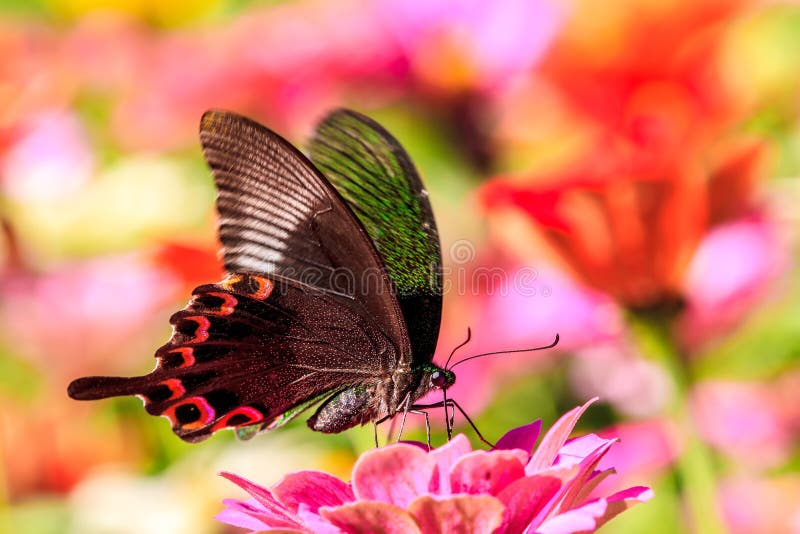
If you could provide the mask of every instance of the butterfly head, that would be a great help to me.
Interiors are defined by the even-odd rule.
[[[431,363],[425,370],[427,373],[431,389],[436,388],[445,390],[455,383],[456,376],[452,371],[437,366]]]

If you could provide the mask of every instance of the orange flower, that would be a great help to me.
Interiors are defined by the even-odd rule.
[[[609,293],[629,308],[681,303],[685,272],[694,251],[711,225],[744,214],[753,207],[752,191],[763,169],[765,148],[761,142],[738,137],[727,141],[731,127],[745,118],[745,111],[728,90],[717,66],[717,55],[723,41],[725,23],[736,15],[742,2],[725,0],[702,3],[672,0],[617,8],[604,3],[596,17],[576,16],[543,66],[544,77],[560,97],[550,100],[561,107],[553,116],[559,116],[571,150],[545,174],[491,181],[479,192],[490,216],[513,249],[519,250],[519,235],[509,235],[508,219],[498,215],[508,207],[536,222],[538,237],[544,237],[571,269],[589,285]],[[592,11],[592,2],[582,2],[578,8]],[[537,101],[535,83],[527,100]]]
[[[726,153],[726,157],[707,172],[698,162],[679,162],[654,175],[633,175],[623,170],[615,172],[614,154],[598,154],[576,170],[559,175],[551,184],[518,184],[508,180],[497,179],[486,184],[479,194],[491,217],[501,208],[510,207],[520,211],[539,225],[526,228],[544,237],[571,269],[587,284],[610,294],[629,307],[638,308],[680,302],[685,271],[697,246],[711,224],[728,219],[752,207],[749,190],[761,168],[764,152],[763,144],[752,142]]]

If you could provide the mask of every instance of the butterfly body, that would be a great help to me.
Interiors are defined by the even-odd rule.
[[[169,318],[174,330],[168,342],[156,351],[156,369],[140,377],[84,377],[70,384],[69,393],[74,399],[89,400],[122,395],[140,395],[149,414],[168,417],[176,434],[186,441],[199,441],[224,428],[235,428],[241,437],[280,426],[315,404],[320,405],[307,423],[314,430],[331,433],[410,410],[416,401],[433,388],[448,388],[456,377],[432,362],[440,323],[442,279],[439,240],[427,195],[405,151],[382,127],[358,113],[342,110],[330,114],[319,126],[311,146],[311,161],[280,136],[247,118],[221,111],[206,112],[201,121],[201,142],[218,189],[219,233],[227,276],[223,281],[197,287],[188,305]]]

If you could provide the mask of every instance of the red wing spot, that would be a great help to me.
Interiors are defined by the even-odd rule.
[[[167,401],[177,399],[183,396],[186,392],[186,391],[180,379],[176,378],[172,378],[163,381],[158,384],[168,388],[173,394],[164,401]]]
[[[263,414],[257,409],[247,406],[243,406],[233,410],[226,415],[212,427],[212,432],[229,427],[244,426],[253,424],[263,420]],[[235,417],[240,419],[245,416],[246,420],[233,422],[232,421]]]
[[[167,353],[180,354],[183,360],[183,362],[177,368],[184,368],[189,367],[195,364],[194,349],[191,347],[180,347],[169,351]]]
[[[184,400],[173,405],[168,408],[161,414],[169,419],[172,424],[173,428],[180,428],[183,430],[194,430],[210,424],[215,419],[215,412],[212,406],[202,397],[196,396]]]
[[[233,313],[234,309],[238,302],[234,296],[227,293],[217,292],[211,292],[206,294],[207,295],[222,299],[224,302],[220,305],[219,309],[211,312],[212,313],[216,313],[220,315],[230,315]]]
[[[257,276],[251,276],[250,278],[256,283],[258,287],[255,291],[251,293],[251,296],[259,300],[264,300],[269,297],[273,289],[273,283],[268,279],[263,277]]]
[[[234,286],[243,280],[241,275],[231,275],[222,280],[218,285],[229,291],[233,292],[235,291]]]
[[[198,325],[193,338],[185,342],[187,343],[198,343],[206,341],[209,336],[208,330],[210,326],[210,322],[208,318],[203,316],[189,316],[184,318],[184,320],[188,320],[196,322]]]

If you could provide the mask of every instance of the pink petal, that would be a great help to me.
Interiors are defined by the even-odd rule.
[[[534,475],[517,480],[509,485],[496,496],[506,506],[506,522],[504,532],[522,532],[531,521],[553,498],[561,487],[563,483],[558,478],[538,475]]]
[[[609,521],[622,512],[639,503],[648,501],[654,497],[654,493],[650,488],[639,486],[627,489],[617,493],[605,499],[608,503],[606,510],[603,515],[597,522],[598,527]]]
[[[416,520],[423,534],[479,534],[492,532],[502,524],[504,507],[496,498],[485,495],[460,495],[441,499],[431,496],[423,496],[418,498],[409,505],[408,511]]]
[[[563,486],[564,485],[572,481],[579,471],[580,467],[578,465],[574,466],[566,467],[554,466],[539,472],[535,476],[545,476],[555,478],[561,481]],[[526,476],[532,476],[531,474]]]
[[[615,441],[610,439],[607,444],[594,451],[579,464],[565,470],[564,475],[574,470],[575,475],[565,481],[557,496],[538,514],[530,524],[534,527],[544,522],[546,518],[561,514],[581,504],[580,498],[583,494],[583,490],[595,471],[597,465]]]
[[[331,523],[316,512],[311,512],[303,503],[299,508],[297,512],[298,517],[304,526],[309,530],[315,534],[341,534],[341,529]]]
[[[542,424],[541,420],[537,420],[529,424],[518,427],[509,431],[496,442],[495,449],[519,449],[525,451],[530,455],[539,436]]]
[[[227,507],[214,517],[217,520],[235,526],[255,531],[270,527],[270,521],[259,518],[262,514],[262,509],[254,499],[242,502],[231,499],[224,499],[223,504]]]
[[[252,496],[264,508],[261,512],[265,518],[269,518],[270,525],[276,527],[301,527],[295,519],[281,503],[277,501],[270,491],[266,488],[262,487],[234,474],[226,472],[221,472],[220,475],[236,484]]]
[[[600,470],[594,471],[575,497],[575,502],[583,502],[587,500],[602,482],[612,474],[616,474],[616,471],[613,467],[605,470]]]
[[[354,500],[355,498],[349,485],[337,478],[324,472],[309,470],[289,473],[276,485],[271,490],[276,499],[282,503],[292,512],[296,513],[301,503],[307,506],[308,510],[315,513],[322,506],[337,506]]]
[[[468,439],[462,434],[458,434],[452,439],[440,447],[430,452],[429,457],[433,459],[437,463],[431,483],[430,491],[439,495],[447,495],[451,493],[450,477],[451,469],[458,459],[471,452],[472,448]]]
[[[590,453],[579,465],[579,469],[576,476],[563,487],[561,492],[563,496],[560,503],[557,508],[556,513],[568,510],[581,504],[580,498],[586,485],[592,477],[599,462],[613,444],[616,443],[616,440],[606,440],[606,443],[599,448]]]
[[[416,447],[405,444],[394,444],[364,453],[354,465],[352,483],[355,496],[359,499],[392,503],[404,508],[417,496],[428,492],[435,467],[435,461],[425,452]]]
[[[420,530],[412,516],[400,507],[384,502],[372,502],[360,501],[333,508],[321,508],[320,512],[322,516],[344,532],[350,534],[369,534],[373,533],[392,534],[421,534]]]
[[[616,439],[605,439],[600,437],[595,434],[588,434],[583,436],[570,440],[559,450],[558,455],[553,465],[560,467],[566,467],[579,464],[587,457],[600,448],[609,443],[613,443],[617,441]]]
[[[485,451],[479,450],[466,455],[457,461],[451,470],[451,487],[453,493],[485,494],[496,495],[512,482],[525,476],[525,470],[524,465],[518,456],[513,451]]]
[[[579,508],[574,509],[551,518],[534,530],[526,530],[528,532],[539,534],[573,534],[577,532],[589,531],[593,531],[598,527],[597,519],[602,517],[607,508],[607,503],[605,499],[598,499]]]
[[[569,436],[578,420],[588,407],[598,399],[594,398],[583,405],[575,408],[560,418],[548,431],[526,467],[526,474],[533,474],[549,467],[553,464],[557,454]]]

